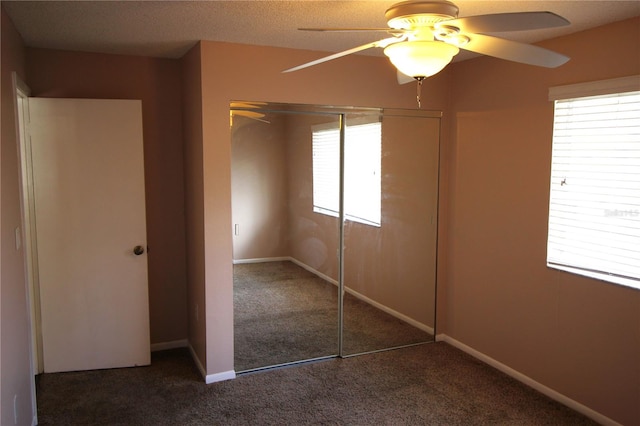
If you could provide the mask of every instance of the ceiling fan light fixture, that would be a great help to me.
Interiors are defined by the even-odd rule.
[[[392,44],[384,49],[385,55],[388,56],[392,64],[401,72],[406,75],[416,78],[425,78],[436,74],[446,67],[451,61],[455,55],[459,53],[458,47],[452,45],[444,42],[436,41],[407,41]]]

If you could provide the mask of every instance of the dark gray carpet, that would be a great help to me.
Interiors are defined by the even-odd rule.
[[[290,261],[259,263],[234,265],[234,302],[235,370],[242,371],[273,365],[334,355],[338,355],[338,288]],[[346,293],[344,303],[344,325],[343,350],[345,355],[378,350],[433,340],[433,336],[372,306]]]
[[[37,389],[38,414],[41,425],[375,425],[593,425],[590,420],[444,343],[432,343],[423,345],[343,359],[336,359],[240,376],[234,380],[205,385],[186,350],[174,350],[154,353],[149,367],[66,373],[45,374],[39,377]]]
[[[338,348],[338,307],[336,287],[291,262],[268,262],[264,263],[240,264],[234,265],[234,362],[236,371],[244,371],[249,369],[326,356],[336,355]]]

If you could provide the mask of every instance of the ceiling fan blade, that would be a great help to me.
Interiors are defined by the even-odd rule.
[[[298,66],[281,71],[284,73],[292,72],[322,63],[345,56],[365,50],[370,48],[379,47],[385,47],[395,42],[402,41],[402,38],[392,37],[390,38],[384,39],[356,47],[321,58]]]
[[[545,11],[538,12],[522,12],[481,15],[460,18],[444,21],[436,25],[453,26],[458,28],[464,33],[478,33],[497,32],[520,31],[559,27],[568,25],[571,23],[564,18],[554,13]]]
[[[460,48],[474,52],[507,60],[527,64],[550,68],[555,68],[567,62],[570,58],[564,55],[536,46],[481,34],[466,34],[470,40],[467,44],[461,45]]]
[[[358,32],[363,31],[361,32],[372,31],[381,31],[385,32],[394,31],[398,31],[391,28],[343,28],[331,27],[329,28],[298,28],[298,30],[302,31],[325,32]]]
[[[409,83],[416,80],[414,78],[403,73],[398,70],[397,73],[397,78],[398,84],[402,85],[405,84]]]

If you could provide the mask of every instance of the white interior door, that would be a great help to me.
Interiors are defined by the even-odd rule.
[[[141,102],[134,100],[56,99],[29,98],[30,132],[32,155],[37,250],[41,306],[44,372],[72,371],[146,365],[150,364],[144,177]],[[133,253],[136,245],[145,249],[141,255]]]

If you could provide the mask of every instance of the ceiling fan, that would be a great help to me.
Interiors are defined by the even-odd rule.
[[[567,56],[536,46],[487,35],[489,33],[550,28],[568,25],[569,21],[558,15],[548,11],[504,13],[473,16],[458,18],[459,8],[452,2],[445,0],[411,0],[392,5],[384,14],[389,28],[299,28],[305,31],[382,31],[392,35],[390,37],[327,56],[283,71],[290,72],[299,70],[374,47],[383,48],[384,53],[398,70],[398,81],[402,84],[416,79],[420,82],[444,69],[461,49],[494,57],[526,64],[552,68],[558,67],[569,60]]]

